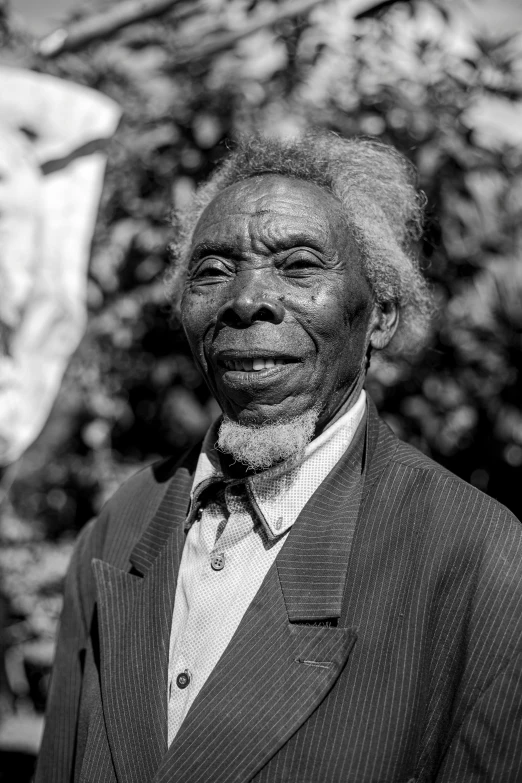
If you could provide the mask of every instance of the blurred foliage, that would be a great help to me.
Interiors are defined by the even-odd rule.
[[[516,483],[522,463],[522,233],[522,46],[520,37],[487,40],[476,36],[463,11],[448,2],[393,2],[366,4],[357,18],[346,0],[328,0],[307,14],[264,26],[246,37],[240,33],[247,24],[283,5],[275,0],[180,0],[168,14],[124,29],[112,37],[48,61],[31,53],[22,30],[13,35],[9,60],[99,89],[122,104],[125,115],[111,149],[89,276],[89,326],[84,340],[72,361],[51,417],[42,435],[17,466],[10,496],[18,519],[37,523],[41,559],[54,539],[59,562],[72,534],[94,515],[114,488],[140,465],[167,454],[178,454],[201,436],[218,410],[193,364],[182,331],[171,324],[161,278],[166,267],[170,204],[182,207],[238,134],[254,129],[277,135],[296,134],[310,124],[328,127],[344,135],[369,134],[392,143],[415,162],[428,202],[426,233],[421,252],[440,308],[428,348],[415,359],[373,360],[368,389],[396,432],[522,516],[522,501]],[[32,589],[23,581],[7,578],[7,589],[15,605]],[[7,557],[11,570],[41,567]],[[204,45],[220,36],[229,43],[211,51]]]

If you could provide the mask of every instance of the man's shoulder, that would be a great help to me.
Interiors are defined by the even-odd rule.
[[[453,634],[470,660],[481,660],[475,687],[484,688],[521,649],[522,629],[522,525],[507,508],[406,443],[395,441],[395,450],[369,505],[373,518],[373,528],[381,530],[382,544],[391,559],[395,556],[396,576],[402,574],[411,589],[409,596],[416,595],[430,614],[430,622],[450,648]]]
[[[136,502],[139,506],[148,505],[156,497],[161,497],[165,491],[169,482],[175,474],[177,469],[183,464],[183,459],[165,458],[144,466],[133,473],[122,483],[108,500],[104,507],[117,513],[121,512],[129,506],[135,507]]]
[[[128,568],[130,554],[152,521],[172,481],[176,479],[177,471],[185,469],[192,470],[195,458],[199,452],[199,445],[184,455],[181,459],[167,458],[144,467],[126,480],[105,504],[99,516],[91,525],[85,536],[91,539],[89,548],[93,556],[104,560],[119,568]]]
[[[479,506],[491,513],[509,518],[519,525],[518,521],[507,508],[443,466],[412,445],[399,438],[390,428],[384,419],[378,414],[374,404],[370,401],[369,420],[370,433],[373,428],[375,446],[371,451],[369,475],[374,488],[377,492],[392,482],[394,489],[393,496],[397,502],[402,503],[409,497],[413,502],[422,502],[425,509],[442,513],[443,509],[451,515],[457,504],[462,509]],[[379,476],[384,480],[375,484],[375,476]]]
[[[409,443],[397,438],[397,448],[392,459],[393,464],[400,466],[405,470],[418,475],[421,480],[423,476],[431,480],[447,482],[452,492],[484,498],[488,498],[493,503],[502,508],[501,504],[486,495],[480,490],[445,467]]]
[[[411,503],[416,505],[423,517],[427,533],[431,526],[438,537],[445,532],[453,539],[483,538],[489,540],[497,536],[522,540],[522,526],[513,513],[498,501],[456,475],[408,443],[398,439],[398,444],[387,470],[394,474],[396,485],[400,495],[409,497]]]
[[[397,446],[392,459],[392,463],[413,476],[417,475],[418,480],[426,480],[450,482],[453,491],[473,494],[476,493],[483,494],[475,487],[458,476],[412,445],[398,438],[397,439]]]

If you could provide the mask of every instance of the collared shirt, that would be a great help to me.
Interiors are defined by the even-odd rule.
[[[284,543],[291,527],[308,501],[348,448],[365,413],[366,398],[363,390],[355,405],[308,445],[304,459],[295,467],[285,473],[273,468],[239,482],[224,478],[214,447],[217,429],[211,427],[205,439],[195,472],[187,523],[188,531],[179,570],[170,638],[168,690],[168,744],[172,742],[198,693],[221,657]],[[221,482],[213,497],[196,512],[201,495],[214,482]]]

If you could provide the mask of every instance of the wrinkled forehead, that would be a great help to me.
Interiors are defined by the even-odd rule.
[[[347,229],[340,203],[330,192],[314,183],[273,174],[267,174],[253,177],[230,186],[217,195],[203,211],[193,233],[193,243],[225,240],[240,243],[256,234],[270,241],[299,239],[302,235],[326,246],[335,245],[339,233]]]

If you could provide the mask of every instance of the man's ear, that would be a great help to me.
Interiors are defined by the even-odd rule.
[[[398,308],[395,302],[390,301],[382,304],[374,304],[372,315],[370,319],[370,338],[369,342],[373,349],[377,350],[381,350],[387,347],[395,333],[399,323],[399,313]]]

